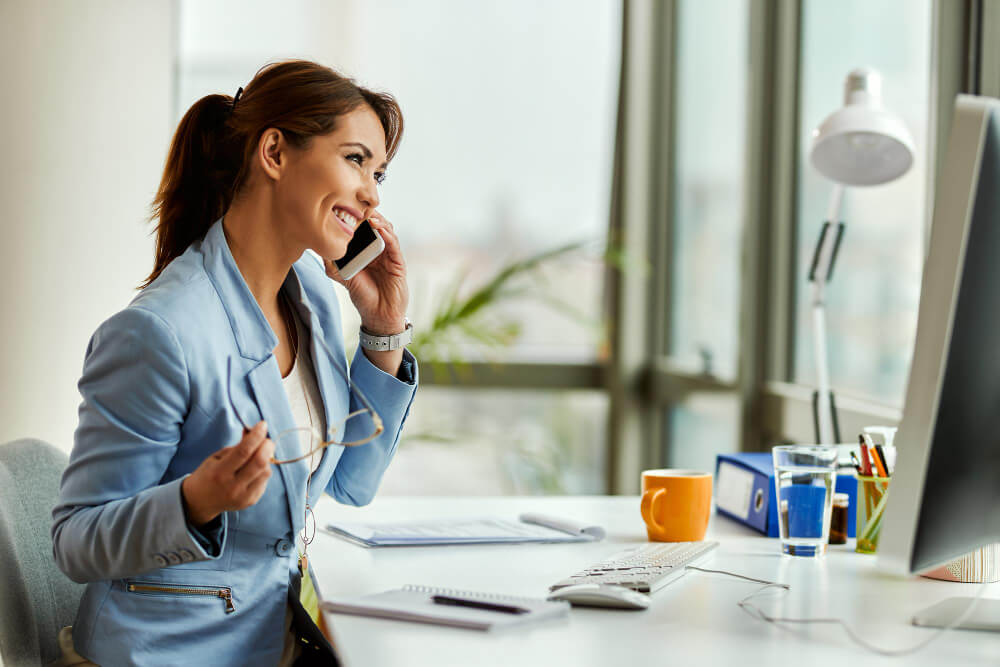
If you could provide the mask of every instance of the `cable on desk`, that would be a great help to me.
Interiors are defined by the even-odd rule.
[[[982,584],[977,593],[968,604],[965,610],[947,625],[940,628],[931,635],[911,646],[901,649],[886,649],[870,643],[857,634],[845,621],[839,618],[788,618],[771,616],[749,600],[769,589],[779,587],[786,591],[790,590],[789,585],[768,583],[766,585],[739,601],[738,606],[753,617],[788,631],[792,630],[781,624],[829,624],[840,625],[855,644],[873,653],[884,656],[901,656],[914,653],[924,648],[949,630],[953,629],[970,616],[976,605],[983,595],[989,583]]]
[[[721,570],[716,570],[687,565],[685,569],[695,570],[703,572],[721,574],[745,580],[756,583],[765,584],[765,587],[779,587],[787,590],[791,587],[788,584],[778,583],[750,577],[743,575]]]

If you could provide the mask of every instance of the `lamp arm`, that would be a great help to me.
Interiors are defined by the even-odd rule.
[[[817,282],[817,278],[824,283],[831,279],[834,267],[845,229],[845,225],[840,219],[844,187],[840,184],[834,184],[830,200],[827,217],[821,229],[814,252],[808,278],[809,282]],[[833,227],[836,223],[835,234]]]
[[[812,306],[815,362],[817,373],[817,391],[814,403],[817,444],[834,444],[837,438],[833,427],[832,408],[832,396],[830,387],[826,341],[825,310],[821,295],[822,287],[814,282],[814,301]]]
[[[822,226],[813,255],[808,278],[812,286],[812,307],[814,356],[817,372],[817,396],[814,404],[816,412],[815,421],[817,428],[817,444],[833,444],[839,440],[833,412],[833,400],[830,386],[825,315],[825,290],[827,282],[832,278],[833,270],[845,230],[845,224],[838,220],[842,206],[843,186],[835,183],[831,196],[827,219]]]

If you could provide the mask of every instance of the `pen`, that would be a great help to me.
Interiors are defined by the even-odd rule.
[[[880,443],[875,446],[877,457],[880,461],[885,473],[884,476],[889,477],[890,473],[886,456],[885,455],[883,447]]]
[[[520,607],[467,599],[442,595],[433,595],[432,600],[436,604],[459,606],[474,608],[511,614],[522,614],[529,613],[529,609]]]
[[[865,476],[872,476],[871,462],[868,455],[866,442],[863,435],[859,435],[859,447],[862,464],[861,472]],[[872,496],[873,489],[869,481],[864,483],[865,497],[865,506],[869,516],[874,505],[874,500]]]
[[[884,469],[882,461],[879,456],[875,445],[869,445],[869,454],[872,462],[873,476],[882,477],[882,478],[887,477],[887,471]]]
[[[856,470],[859,475],[863,474],[862,468],[860,462],[855,453],[851,450],[850,454],[853,464]]]
[[[859,441],[861,457],[863,465],[862,470],[865,476],[872,476],[872,470],[869,458],[866,444],[865,444],[863,436],[859,436]]]
[[[872,457],[874,461],[878,476],[884,478],[888,476],[887,472],[884,468],[880,458],[878,456],[876,450],[872,450]]]

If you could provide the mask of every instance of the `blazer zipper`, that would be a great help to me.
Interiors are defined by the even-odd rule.
[[[235,607],[232,598],[232,593],[230,588],[196,588],[172,586],[145,584],[135,584],[131,583],[126,585],[129,592],[156,592],[187,595],[204,595],[216,597],[223,599],[226,605],[226,612],[231,613],[235,611]]]

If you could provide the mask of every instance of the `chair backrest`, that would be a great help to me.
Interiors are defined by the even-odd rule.
[[[67,464],[67,456],[51,445],[39,440],[24,439],[0,445],[0,581],[0,656],[4,665],[45,664],[61,656],[57,638],[60,628],[73,623],[84,587],[69,580],[55,565],[50,534],[52,520],[51,511],[57,500],[61,475]]]

